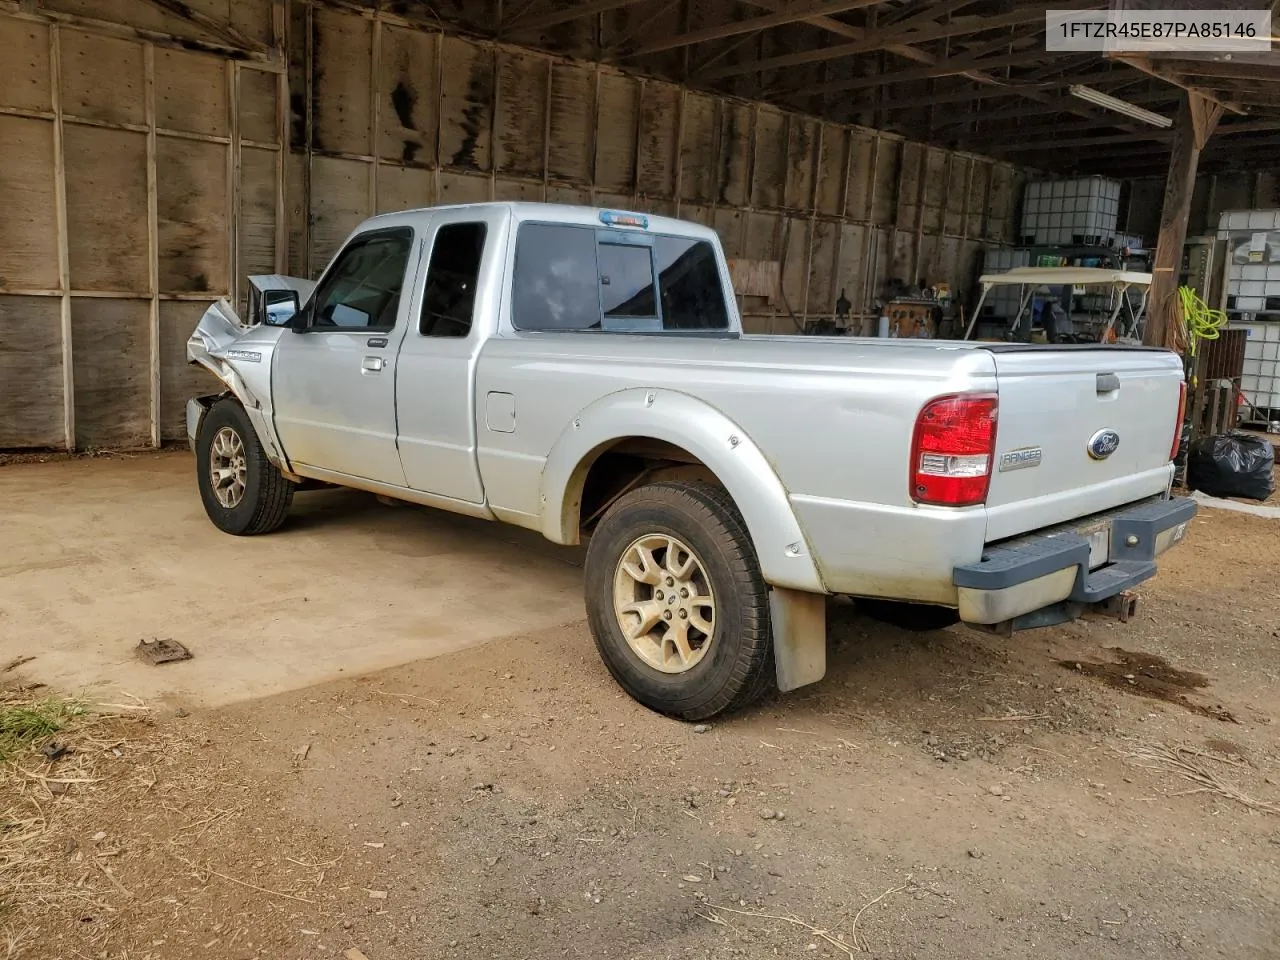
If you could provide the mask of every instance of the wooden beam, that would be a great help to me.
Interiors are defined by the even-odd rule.
[[[1280,79],[1280,67],[1271,63],[1267,63],[1203,60],[1170,60],[1160,59],[1155,65],[1177,74],[1194,79],[1211,77],[1274,82]]]
[[[1202,142],[1206,142],[1221,113],[1207,110],[1203,98],[1196,104],[1197,95],[1189,92],[1180,109],[1174,128],[1174,138],[1169,163],[1153,267],[1153,277],[1150,289],[1144,343],[1162,347],[1173,346],[1174,325],[1178,312],[1176,296],[1181,262]],[[1197,112],[1201,114],[1200,122],[1194,118]]]
[[[803,65],[843,58],[890,48],[894,46],[914,44],[1003,27],[1043,21],[1043,12],[1023,8],[1008,14],[984,18],[965,18],[948,23],[937,23],[914,32],[905,29],[913,20],[868,33],[859,41],[767,58],[761,61],[733,65],[700,75],[697,79],[705,81],[725,78],[741,74]],[[962,6],[971,0],[964,0],[964,3],[940,4],[940,8],[927,11],[930,19],[945,15],[948,7]]]
[[[251,50],[218,42],[176,36],[162,32],[40,7],[37,11],[32,12],[19,8],[4,11],[8,15],[20,20],[45,24],[58,24],[129,40],[150,42],[165,48],[204,52],[234,59],[246,59],[271,63],[271,69],[284,69],[283,63],[272,60],[269,53],[258,50]]]
[[[810,20],[827,15],[844,12],[876,5],[884,0],[827,0],[822,3],[805,2],[793,5],[779,12],[740,20],[683,34],[674,35],[638,48],[623,54],[623,58],[634,58],[690,45],[724,39],[742,34]]]
[[[1188,102],[1196,149],[1202,152],[1220,120],[1224,109],[1221,103],[1196,96],[1189,96]]]
[[[925,66],[872,76],[850,78],[821,85],[779,92],[789,95],[805,96],[848,91],[931,78],[958,75],[975,68],[985,70],[1037,61],[1053,56],[1037,44],[1028,49],[996,57],[983,57],[994,49],[1008,46],[1013,40],[1005,37],[997,44],[985,45],[972,54],[938,62],[932,66]]]
[[[594,0],[594,2],[582,3],[540,14],[534,14],[501,26],[501,33],[506,34],[528,32],[540,30],[563,23],[638,4],[647,0]]]
[[[845,38],[859,40],[866,36],[869,31],[864,28],[856,27],[830,17],[821,17],[809,21],[813,25]],[[934,64],[939,61],[934,55],[909,44],[893,43],[884,46],[885,51],[922,64]],[[966,71],[962,74],[976,82],[992,85],[1001,85],[1005,82],[980,70],[975,69]],[[776,11],[784,9],[783,0],[743,0],[751,5],[759,8]],[[1074,4],[1078,0],[1066,0],[1066,5]],[[871,8],[870,13],[874,14],[876,8]]]
[[[850,39],[860,39],[866,31],[862,28],[854,26],[828,16],[819,16],[810,18],[809,23],[830,33]],[[784,12],[787,6],[786,0],[744,0],[748,5],[773,12]]]
[[[1241,104],[1216,94],[1191,78],[1178,73],[1163,63],[1158,64],[1144,56],[1121,54],[1111,54],[1108,58],[1122,62],[1185,90],[1188,94],[1213,100],[1222,104],[1224,108],[1238,114],[1243,114],[1247,112]],[[1259,76],[1256,72],[1251,77]]]
[[[270,50],[267,46],[243,34],[228,22],[223,22],[208,15],[183,0],[143,0],[153,6],[182,20],[188,21],[207,31],[219,40],[240,48],[264,54]]]
[[[1019,139],[1024,142],[1000,148],[1003,153],[1031,153],[1043,151],[1047,149],[1055,151],[1070,148],[1142,141],[1170,141],[1173,137],[1171,131],[1151,127],[1144,131],[1140,131],[1084,137],[1066,138],[1054,138],[1048,142],[1032,143],[1025,142],[1027,135],[1019,134]]]
[[[959,103],[1004,96],[1028,96],[1039,92],[1050,93],[1063,89],[1071,83],[1101,83],[1130,75],[1128,71],[1118,70],[1108,70],[1082,74],[1051,81],[1034,79],[1021,76],[1011,77],[1004,85],[967,87],[920,98],[906,98],[884,101],[883,106],[888,109],[906,109],[950,103]],[[1176,99],[1177,93],[1169,92],[1168,99]],[[1046,103],[1034,109],[1043,113]],[[953,122],[967,122],[966,119]]]
[[[988,113],[977,112],[973,117],[948,121],[940,125],[944,128],[973,120],[983,124],[1074,111],[1085,104],[1077,98],[1068,96],[1055,98],[1036,105],[1030,105]],[[1152,104],[1176,102],[1181,94],[1175,87],[1150,93],[1130,95],[1123,98],[1130,102],[1140,104]],[[1096,126],[1115,125],[1127,122],[1122,115],[1099,111],[1086,121]]]
[[[686,15],[688,11],[687,0],[668,0],[642,22],[629,29],[625,34],[616,38],[606,45],[603,52],[605,56],[615,56],[636,39],[646,36],[653,25],[659,22],[668,20],[674,9],[679,5],[684,4]]]

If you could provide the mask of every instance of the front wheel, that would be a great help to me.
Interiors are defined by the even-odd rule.
[[[767,592],[752,543],[736,507],[723,488],[705,483],[668,482],[651,484],[624,495],[609,510],[591,537],[586,559],[586,604],[591,631],[606,667],[627,693],[650,709],[696,721],[751,704],[774,682],[771,624]]]
[[[211,521],[222,531],[236,535],[255,535],[269,532],[279,527],[287,515],[295,487],[268,459],[243,407],[235,399],[224,399],[213,405],[202,421],[196,446],[198,483],[204,507]]]

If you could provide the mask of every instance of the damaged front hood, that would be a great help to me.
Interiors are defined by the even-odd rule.
[[[275,347],[286,328],[261,325],[245,325],[226,300],[219,300],[208,308],[187,343],[187,354],[189,362],[203,366],[216,376],[246,405],[257,409],[269,403],[270,367]]]

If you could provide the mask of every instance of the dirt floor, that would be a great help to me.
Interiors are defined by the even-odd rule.
[[[597,659],[575,598],[557,609],[566,625],[512,631],[485,644],[212,708],[175,694],[122,701],[122,717],[88,718],[61,737],[74,751],[53,762],[29,753],[0,772],[0,904],[0,957],[155,960],[344,957],[349,960],[419,960],[438,957],[567,958],[1065,958],[1280,958],[1280,612],[1272,571],[1280,568],[1280,522],[1206,508],[1145,595],[1133,623],[1087,622],[1004,640],[959,628],[918,636],[873,623],[844,602],[832,608],[830,671],[826,681],[701,728],[652,715],[622,695]],[[331,502],[336,533],[304,523],[296,536],[336,559],[359,523],[419,524],[418,511],[375,511],[363,497]],[[175,573],[167,591],[133,600],[178,622],[237,622],[197,593],[181,599]],[[173,494],[134,520],[139,552],[189,515],[192,504]],[[335,585],[333,642],[372,600]],[[120,609],[88,590],[76,618],[105,633]],[[222,654],[202,645],[195,660],[153,669],[172,690],[192,690],[183,673]],[[21,643],[57,644],[66,621],[50,619],[44,628],[26,618]],[[12,683],[47,681],[41,656],[3,675]],[[247,553],[243,575],[226,574],[224,590],[257,576]],[[0,619],[5,657],[16,645],[9,621]],[[60,574],[71,592],[79,574],[68,566]]]
[[[382,506],[371,496],[336,489],[298,495],[287,531],[272,537],[238,538],[219,533],[206,518],[196,488],[193,458],[185,449],[160,453],[71,458],[0,466],[4,550],[0,552],[0,656],[38,655],[41,681],[117,701],[122,693],[197,706],[215,706],[432,656],[517,633],[551,627],[580,617],[581,582],[577,556],[520,530],[432,511]],[[195,657],[181,669],[159,672],[133,656],[137,641],[170,638],[188,646]]]

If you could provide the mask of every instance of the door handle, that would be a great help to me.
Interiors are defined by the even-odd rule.
[[[384,358],[376,356],[366,356],[362,362],[362,372],[369,373],[376,373],[381,371],[384,366]]]

